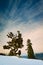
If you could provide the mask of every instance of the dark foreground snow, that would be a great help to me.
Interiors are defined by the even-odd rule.
[[[43,61],[41,60],[28,59],[20,58],[13,56],[0,56],[0,65],[43,65]]]

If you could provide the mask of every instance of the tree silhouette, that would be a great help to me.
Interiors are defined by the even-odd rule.
[[[6,49],[10,49],[9,55],[12,55],[10,56],[15,55],[16,57],[17,53],[20,57],[21,52],[22,51],[17,49],[24,47],[23,46],[23,40],[22,35],[19,30],[18,32],[17,30],[18,34],[19,35],[15,35],[11,32],[7,34],[8,38],[11,38],[11,41],[7,42],[8,44],[9,45],[4,45],[3,48]]]
[[[34,52],[32,46],[31,40],[29,38],[27,41],[27,50],[26,48],[27,52],[28,58],[34,58],[35,60]]]

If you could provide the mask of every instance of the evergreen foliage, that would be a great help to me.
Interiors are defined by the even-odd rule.
[[[4,45],[3,48],[6,49],[10,49],[9,55],[14,56],[12,55],[16,56],[18,53],[19,57],[21,54],[21,50],[18,50],[18,49],[23,47],[23,42],[22,33],[21,35],[20,31],[16,31],[18,32],[18,36],[16,36],[11,32],[7,34],[8,38],[11,38],[11,41],[7,42],[8,44],[9,45]]]
[[[27,52],[28,58],[34,58],[35,60],[34,52],[32,46],[31,40],[29,38],[27,41],[27,50],[26,48]]]

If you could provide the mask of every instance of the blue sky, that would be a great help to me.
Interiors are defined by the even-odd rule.
[[[19,23],[24,22],[24,24],[29,22],[29,20],[33,20],[33,22],[38,22],[39,24],[42,23],[43,23],[42,20],[43,22],[43,0],[0,0],[0,17],[1,15],[0,20],[0,31],[3,31],[5,27],[8,22],[7,20],[13,20],[12,23],[14,20],[15,24],[14,25],[18,23],[19,26]],[[18,18],[20,21],[15,22]],[[41,21],[42,22],[40,22],[40,21]]]
[[[2,43],[2,39],[5,41],[5,39],[3,39],[3,35],[5,37],[5,36],[9,32],[12,31],[13,33],[16,32],[17,30],[20,30],[23,34],[25,39],[26,39],[26,36],[28,36],[27,38],[29,37],[29,38],[31,38],[32,41],[34,43],[36,41],[36,38],[38,42],[36,42],[36,44],[39,43],[39,41],[38,40],[40,40],[40,45],[42,43],[43,46],[43,41],[42,38],[43,37],[42,34],[43,34],[43,31],[42,30],[43,30],[43,0],[0,0],[0,35],[1,36],[0,38]],[[35,38],[32,39],[32,37],[34,37],[34,35],[38,35],[38,34],[40,35],[40,39],[39,36],[37,36],[37,37],[35,36]],[[24,32],[26,35],[24,35]],[[35,34],[33,35],[33,33]],[[30,37],[28,35],[30,35]],[[31,33],[31,32],[33,32]],[[35,32],[37,32],[35,33]],[[28,35],[27,34],[28,33]],[[39,32],[38,31],[39,31]],[[33,36],[32,36],[33,35]],[[38,39],[37,38],[38,38]],[[42,41],[42,42],[41,42]],[[43,50],[42,51],[43,51]]]

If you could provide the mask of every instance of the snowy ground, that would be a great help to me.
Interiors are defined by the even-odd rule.
[[[0,56],[0,65],[43,65],[43,61],[41,60],[28,59],[15,57],[16,56]]]

